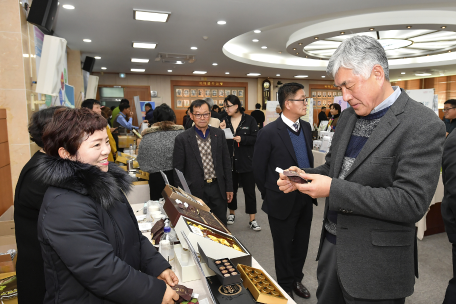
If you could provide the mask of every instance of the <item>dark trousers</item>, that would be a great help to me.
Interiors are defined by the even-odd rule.
[[[281,220],[269,215],[268,216],[273,242],[275,266],[278,284],[287,292],[292,291],[293,282],[301,282],[304,276],[302,271],[304,266],[308,250],[309,239],[313,210],[312,200],[308,197],[303,195],[298,195],[296,199],[291,213],[286,219]],[[290,202],[276,202],[279,203],[292,203]]]
[[[323,245],[318,262],[317,275],[318,283],[317,294],[318,304],[325,304],[329,303],[334,304],[401,304],[405,303],[405,298],[386,300],[379,300],[359,299],[351,297],[344,289],[341,284],[337,272],[337,265],[336,246],[325,239]]]
[[[233,188],[233,192],[234,192],[232,201],[228,205],[229,210],[237,210],[237,198],[238,184],[241,183],[243,188],[245,199],[245,214],[256,214],[257,212],[256,200],[255,185],[253,171],[251,172],[239,173],[233,170],[232,172]]]
[[[157,200],[161,198],[162,196],[162,192],[166,185],[164,180],[163,177],[160,172],[156,172],[154,173],[150,173],[149,177],[150,199],[151,200]],[[163,171],[167,177],[169,182],[172,186],[175,186],[173,172],[173,170],[169,170],[167,171]]]
[[[201,198],[211,210],[214,215],[216,215],[225,226],[227,225],[227,218],[226,214],[227,210],[227,201],[222,194],[219,187],[217,179],[213,183],[205,183],[204,188],[204,194]]]
[[[444,298],[443,304],[451,304],[456,303],[456,244],[452,244],[452,251],[453,271],[453,277],[449,282],[445,295],[445,300]]]

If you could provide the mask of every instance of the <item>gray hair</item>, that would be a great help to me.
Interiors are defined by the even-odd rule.
[[[213,104],[214,106],[214,102],[212,98],[208,97],[209,98],[205,98],[205,100],[209,105],[209,110],[212,110]]]
[[[330,59],[326,71],[330,75],[335,76],[340,67],[351,69],[355,75],[360,75],[367,79],[371,74],[372,70],[375,65],[380,65],[384,71],[385,79],[389,81],[389,69],[387,57],[384,49],[380,43],[373,37],[362,35],[358,35],[346,39],[342,42]]]

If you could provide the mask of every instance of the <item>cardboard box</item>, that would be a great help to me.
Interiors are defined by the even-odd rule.
[[[218,260],[216,259],[229,258],[235,267],[239,263],[247,265],[251,265],[252,259],[250,252],[245,247],[236,237],[213,228],[207,225],[198,222],[184,216],[181,216],[175,226],[175,230],[178,235],[185,234],[191,243],[192,247],[196,250],[198,250],[198,245],[203,249],[206,256]],[[242,252],[214,241],[209,238],[203,236],[203,234],[196,229],[191,228],[187,223],[187,221],[200,225],[225,238],[233,240],[237,246],[243,250]],[[186,243],[184,241],[181,245],[185,248],[188,248]]]
[[[189,261],[187,265],[183,266],[182,261],[181,255],[183,250],[181,244],[175,244],[174,246],[176,266],[177,269],[180,274],[180,282],[184,283],[190,281],[201,280],[200,275],[198,271],[197,266],[191,256],[189,257]],[[201,265],[206,276],[212,276],[216,274],[205,264],[201,261]]]
[[[225,267],[224,264],[216,265],[215,260],[210,258],[206,256],[203,249],[198,245],[198,250],[200,254],[202,262],[205,262],[210,269],[215,273],[220,282],[223,286],[241,283],[241,277],[239,273],[235,275],[231,275],[227,277],[225,277],[219,269],[218,267],[221,266]],[[225,261],[232,262],[228,259],[224,258]],[[229,265],[233,267],[235,266],[233,265]]]
[[[241,276],[243,281],[243,285],[248,289],[256,301],[261,303],[272,304],[286,304],[289,300],[280,292],[279,288],[268,278],[263,271],[255,268],[251,268],[260,272],[266,278],[270,285],[274,287],[274,288],[279,294],[277,297],[268,293],[264,293],[260,291],[247,274],[245,270],[246,265],[238,264],[237,269]]]

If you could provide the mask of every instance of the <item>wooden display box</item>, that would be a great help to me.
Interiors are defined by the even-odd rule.
[[[198,248],[202,248],[206,256],[216,260],[220,259],[227,258],[236,266],[237,264],[252,265],[252,258],[250,253],[240,241],[235,236],[228,234],[204,224],[198,222],[184,216],[181,216],[175,226],[176,235],[181,235],[183,231],[196,251]],[[232,240],[243,252],[236,250],[235,249],[214,241],[206,237],[197,229],[192,229],[187,222],[194,223],[214,232],[215,233],[225,238]],[[187,248],[187,244],[185,242],[181,245],[185,248]]]
[[[246,265],[238,264],[237,269],[241,276],[243,281],[243,285],[248,289],[256,301],[261,303],[272,304],[287,304],[288,300],[280,291],[278,287],[268,278],[262,270],[257,269],[251,268],[260,272],[266,278],[270,285],[272,285],[279,294],[280,295],[276,296],[266,293],[261,292],[257,287],[251,280],[251,279],[247,274],[245,270]]]

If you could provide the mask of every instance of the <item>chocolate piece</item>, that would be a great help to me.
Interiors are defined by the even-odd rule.
[[[229,265],[225,267],[229,268],[227,269],[233,268],[233,266]]]
[[[180,297],[187,301],[189,301],[192,299],[193,289],[188,288],[182,285],[176,285],[173,287],[171,287]]]
[[[237,275],[239,273],[235,272],[232,272],[231,275]]]
[[[263,286],[267,286],[266,287],[270,284],[268,281],[264,281],[262,282]]]
[[[276,296],[280,296],[280,293],[276,291],[272,291],[271,294],[272,295]]]
[[[224,265],[228,266],[232,265],[229,263],[224,263]]]
[[[264,293],[268,293],[271,291],[267,289],[269,288],[264,288],[260,291]]]
[[[164,229],[164,227],[165,223],[163,219],[162,219],[158,221],[154,224],[154,225],[151,230],[151,235],[153,238],[155,234],[159,231],[163,231]]]
[[[272,286],[270,284],[267,288],[271,291],[275,290],[276,289]]]
[[[221,261],[225,263],[229,261],[227,259],[223,259],[225,260],[223,260]]]
[[[260,270],[256,270],[255,268],[254,273],[257,275],[261,275],[262,273]]]
[[[219,267],[220,270],[224,270],[227,269],[223,266]]]
[[[233,268],[229,268],[228,271],[233,272],[236,270]]]
[[[215,261],[215,264],[221,264],[221,261]]]
[[[261,275],[260,276],[259,274],[258,279],[263,280],[265,279],[265,277]]]
[[[229,277],[231,275],[228,273],[223,275],[225,276],[223,277]]]
[[[229,271],[225,270],[220,271],[224,274],[229,273],[227,272]]]

